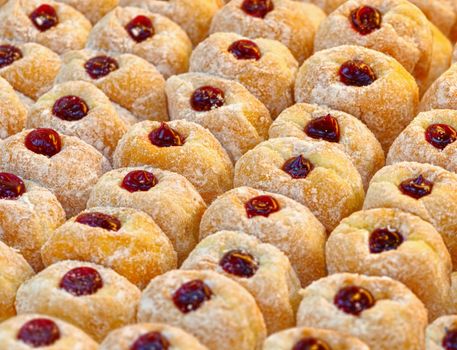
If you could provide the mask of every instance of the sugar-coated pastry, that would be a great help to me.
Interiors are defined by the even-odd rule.
[[[23,103],[9,83],[1,77],[0,79],[0,140],[6,138],[19,132],[25,127],[27,116],[27,110]]]
[[[263,243],[255,237],[240,231],[220,231],[202,240],[183,263],[180,269],[189,270],[212,270],[232,279],[240,284],[250,292],[254,297],[264,318],[268,333],[270,334],[295,326],[295,315],[301,298],[299,294],[300,282],[287,257],[277,248],[272,245]]]
[[[369,350],[368,346],[358,339],[336,331],[313,328],[301,327],[296,327],[285,330],[272,335],[267,338],[264,344],[263,350],[347,350]]]
[[[176,120],[167,123],[152,121],[145,121],[132,126],[120,141],[114,156],[114,164],[115,168],[131,166],[148,165],[178,173],[186,177],[195,187],[207,203],[212,202],[215,198],[233,187],[233,165],[227,153],[214,136],[205,128],[195,123],[184,120]]]
[[[137,55],[152,63],[165,78],[175,74],[187,72],[189,63],[189,57],[192,49],[192,45],[186,33],[176,23],[161,15],[143,9],[132,7],[117,7],[96,24],[92,30],[87,43],[88,48],[121,53],[129,53]]]
[[[168,238],[150,216],[138,210],[129,208],[116,208],[96,207],[85,211],[74,217],[55,230],[41,250],[44,264],[48,266],[63,260],[73,260],[93,262],[112,269],[142,289],[146,287],[150,280],[156,276],[177,267],[177,256],[172,244]]]
[[[457,15],[456,8],[457,2],[454,0],[409,0],[412,4],[416,5],[437,28],[446,36],[450,36],[452,29],[454,25],[457,21]]]
[[[112,330],[135,322],[137,308],[141,295],[140,290],[126,279],[110,269],[92,263],[75,261],[62,261],[50,266],[21,285],[16,296],[16,309],[18,314],[38,313],[53,316],[61,319],[77,326],[99,342]]]
[[[73,7],[84,15],[88,19],[94,24],[98,22],[101,18],[114,8],[119,5],[119,0],[55,0],[58,2],[64,3],[69,5]]]
[[[383,168],[373,177],[365,199],[364,208],[397,208],[418,216],[432,224],[441,235],[450,253],[454,266],[457,266],[457,175],[437,166],[412,162],[400,162]]]
[[[423,96],[420,105],[420,111],[428,111],[434,109],[457,109],[457,97],[455,93],[455,84],[457,84],[457,65],[455,62],[452,66],[436,79]]]
[[[424,163],[428,163],[442,167],[450,171],[457,172],[457,143],[453,143],[457,140],[457,110],[443,109],[434,109],[430,111],[419,113],[417,117],[403,130],[393,143],[388,153],[386,160],[387,164],[391,164],[406,161]]]
[[[0,8],[0,37],[21,42],[34,42],[43,45],[60,54],[72,50],[82,49],[86,43],[92,26],[88,19],[82,14],[69,5],[51,0],[10,0],[4,6]]]
[[[226,150],[233,161],[237,160],[245,153],[261,142],[268,138],[268,128],[272,122],[268,109],[243,86],[236,82],[207,74],[197,73],[188,73],[172,77],[167,80],[166,88],[168,103],[168,110],[171,120],[183,119],[197,123],[210,130]]]
[[[382,147],[371,131],[359,120],[352,115],[323,106],[313,105],[304,103],[300,103],[290,107],[282,112],[270,127],[269,132],[270,138],[286,137],[295,137],[309,141],[325,141],[334,143],[340,145],[340,148],[346,152],[361,175],[364,186],[367,189],[369,181],[376,171],[380,169],[384,164],[384,153]]]
[[[22,315],[14,317],[0,324],[0,350],[27,350],[35,348],[46,348],[46,350],[98,350],[98,344],[88,335],[78,328],[57,318],[45,315],[32,313],[32,314]]]
[[[429,324],[426,330],[426,350],[451,350],[457,347],[457,315],[446,315],[448,316],[443,316],[437,319],[433,322]]]
[[[149,214],[171,241],[178,255],[178,262],[182,262],[198,242],[200,220],[206,208],[206,204],[199,194],[187,179],[181,175],[148,166],[116,169],[104,174],[93,188],[87,204],[88,208],[100,206],[109,207],[129,207],[144,211]]]
[[[209,350],[205,346],[200,343],[195,337],[179,328],[159,323],[142,323],[128,326],[112,331],[100,345],[99,350],[165,350],[169,349],[178,350]]]
[[[338,146],[328,142],[317,142],[302,140],[295,137],[282,137],[268,140],[260,144],[240,158],[235,167],[234,187],[249,186],[263,190],[285,195],[307,206],[329,232],[337,225],[342,218],[361,208],[364,197],[364,191],[361,177],[349,157]]]
[[[295,86],[295,97],[296,101],[328,106],[333,109],[340,110],[355,116],[364,122],[374,134],[386,151],[395,138],[408,124],[415,115],[419,99],[418,88],[414,78],[394,59],[377,51],[357,46],[341,46],[315,53],[300,68]]]
[[[111,169],[109,162],[103,155],[94,148],[78,138],[57,133],[54,129],[41,128],[25,130],[4,140],[0,145],[0,171],[10,172],[22,177],[35,181],[52,191],[65,209],[67,216],[75,215],[84,209],[91,189],[101,175]]]
[[[297,320],[297,326],[329,329],[345,333],[358,338],[364,342],[373,350],[389,350],[393,349],[412,350],[424,350],[425,328],[427,324],[427,311],[421,301],[406,287],[402,283],[387,277],[371,277],[357,274],[343,273],[330,275],[315,282],[306,288],[302,293],[303,298],[298,311]]]
[[[229,278],[212,271],[174,270],[154,278],[143,292],[138,311],[138,322],[158,322],[181,328],[193,335],[204,345],[209,349],[228,350],[236,349],[245,350],[260,350],[266,335],[266,331],[263,317],[252,295],[245,289]]]
[[[61,83],[74,80],[81,80],[89,82],[95,85],[105,93],[116,106],[121,117],[123,113],[122,109],[131,114],[130,118],[134,122],[147,119],[163,121],[168,119],[167,114],[167,106],[165,92],[165,80],[153,65],[136,55],[128,54],[105,53],[88,49],[77,51],[71,51],[63,56],[63,63],[55,82]]]
[[[335,10],[342,4],[348,0],[299,0],[305,3],[309,3],[314,4],[318,6],[328,14],[332,13]]]
[[[277,41],[268,39],[255,39],[251,40],[236,33],[215,33],[195,47],[190,60],[190,71],[207,73],[238,81],[242,84],[268,108],[273,118],[293,103],[293,88],[298,67],[297,62],[286,46]]]
[[[307,285],[313,281],[326,275],[325,256],[325,245],[326,235],[325,228],[314,216],[307,207],[289,198],[279,194],[275,194],[247,187],[238,187],[220,196],[211,204],[203,215],[200,227],[200,240],[219,231],[227,230],[238,231],[257,237],[260,241],[274,245],[287,255],[303,286]]]
[[[428,309],[429,321],[449,312],[450,308],[450,294],[452,265],[451,258],[440,235],[432,225],[416,216],[397,209],[380,208],[356,212],[341,222],[331,234],[326,245],[326,258],[328,273],[350,272],[374,276],[388,276],[403,283],[415,293]]]
[[[40,253],[41,247],[51,235],[55,229],[63,223],[65,219],[65,213],[61,205],[54,194],[32,181],[26,180],[12,173],[0,172],[0,239],[9,246],[20,252],[33,268],[37,271],[43,269],[43,264]]]

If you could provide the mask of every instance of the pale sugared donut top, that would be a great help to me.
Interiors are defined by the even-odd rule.
[[[427,111],[433,109],[457,109],[457,92],[456,88],[457,82],[457,64],[454,64],[436,80],[432,84],[423,96],[421,101],[420,108],[421,111]]]
[[[103,16],[113,9],[119,4],[119,0],[56,0],[56,1],[68,4],[83,14],[94,24],[100,20]]]
[[[449,316],[444,316],[437,319],[427,327],[426,332],[426,350],[451,350],[457,347],[457,315],[447,315]]]
[[[7,81],[0,77],[0,140],[4,139],[21,131],[25,126],[27,115],[27,110],[16,92]]]
[[[431,22],[437,26],[444,35],[449,36],[454,25],[457,21],[457,14],[456,10],[457,2],[454,0],[408,0],[412,3],[418,7],[427,17]]]

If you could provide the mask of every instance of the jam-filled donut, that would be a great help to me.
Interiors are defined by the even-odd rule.
[[[416,5],[437,28],[446,36],[450,37],[452,30],[454,26],[457,22],[457,2],[454,0],[409,0],[412,4]]]
[[[383,168],[373,177],[365,199],[364,208],[397,208],[418,216],[431,223],[442,236],[452,258],[454,266],[457,266],[457,175],[440,167],[412,162],[400,162]]]
[[[192,45],[186,33],[176,23],[161,15],[138,8],[130,7],[117,7],[95,25],[89,37],[87,46],[91,48],[106,51],[135,54],[154,64],[160,73],[166,78],[172,75],[186,72],[189,64],[189,57],[192,49]]]
[[[178,255],[178,261],[182,262],[198,242],[200,220],[206,208],[205,203],[199,194],[186,178],[178,174],[147,166],[117,169],[104,174],[93,188],[87,204],[88,208],[100,206],[109,207],[129,207],[144,211],[150,215],[171,241]]]
[[[457,315],[446,315],[448,316],[443,316],[437,319],[432,323],[429,324],[426,330],[426,350],[451,350],[457,348]]]
[[[0,78],[0,140],[4,139],[21,131],[26,126],[27,113],[27,109],[22,102],[18,95],[8,82],[2,78]]]
[[[203,216],[200,227],[200,239],[204,238],[219,231],[226,230],[239,231],[257,237],[260,241],[274,245],[287,255],[303,286],[307,285],[313,281],[326,275],[325,256],[325,243],[326,237],[325,228],[314,216],[307,207],[289,198],[279,194],[275,194],[247,187],[238,187],[218,197],[209,207]]]
[[[142,323],[128,326],[112,331],[104,340],[100,345],[99,350],[165,350],[169,349],[178,350],[209,350],[205,346],[200,343],[195,337],[179,328],[159,323]]]
[[[0,8],[0,36],[6,39],[15,40],[21,42],[35,42],[47,47],[60,54],[72,50],[82,49],[86,43],[92,26],[88,19],[82,14],[69,5],[51,0],[10,0],[4,6]]]
[[[112,160],[112,155],[119,141],[126,132],[128,126],[118,115],[107,96],[93,85],[82,81],[72,81],[56,85],[48,92],[41,96],[31,108],[28,114],[27,123],[27,128],[51,128],[61,133],[72,136],[76,136],[94,147],[106,157]]]
[[[301,298],[299,294],[300,283],[288,259],[282,252],[272,245],[263,243],[256,238],[240,231],[221,231],[202,240],[183,263],[180,269],[191,270],[211,270],[222,274],[239,283],[253,295],[263,315],[269,334],[295,326],[295,315]]]
[[[384,164],[384,153],[382,147],[371,131],[363,123],[353,116],[340,111],[333,110],[327,107],[302,103],[299,103],[283,111],[273,123],[270,128],[269,133],[270,138],[287,137],[295,137],[309,141],[325,141],[341,145],[342,150],[346,152],[361,175],[365,188],[367,188],[369,181],[376,171],[380,169]]]
[[[409,289],[399,282],[387,277],[371,277],[357,274],[344,273],[331,275],[313,283],[302,292],[303,298],[298,311],[297,320],[297,325],[302,326],[329,329],[352,335],[362,340],[373,350],[401,349],[406,350],[423,350],[425,339],[425,328],[427,324],[427,311],[423,304]]]
[[[322,105],[354,115],[365,123],[375,135],[386,152],[395,138],[408,124],[415,115],[419,100],[418,87],[413,77],[394,59],[377,51],[357,46],[341,46],[315,53],[302,66],[298,74],[295,89],[295,98],[297,102],[304,102]]]
[[[195,123],[184,120],[176,120],[167,123],[151,121],[145,121],[132,126],[120,141],[114,156],[114,163],[116,168],[129,166],[148,165],[175,172],[185,176],[195,187],[207,203],[212,202],[215,198],[233,187],[233,165],[227,153],[214,136],[205,128]]]
[[[140,290],[126,279],[110,269],[91,263],[75,261],[62,261],[50,266],[21,285],[18,291],[16,299],[16,309],[18,314],[38,313],[53,316],[61,319],[77,326],[86,332],[96,340],[101,341],[112,330],[135,322],[137,308],[141,295]]]
[[[85,211],[74,217],[55,230],[41,250],[44,263],[47,266],[62,260],[73,260],[93,262],[112,269],[129,280],[141,289],[145,288],[151,279],[160,274],[177,267],[177,257],[172,244],[168,238],[149,215],[137,210],[128,208],[106,208],[96,207]]]
[[[429,321],[449,312],[450,308],[450,289],[452,265],[450,256],[441,236],[431,224],[414,215],[395,209],[380,208],[357,212],[342,221],[331,234],[326,244],[326,261],[329,274],[341,272],[348,272],[376,276],[387,276],[402,282],[414,292],[428,309]]]
[[[109,162],[103,155],[94,148],[78,138],[61,134],[52,129],[42,128],[25,130],[4,140],[0,145],[0,170],[12,173],[37,182],[53,192],[62,205],[69,217],[75,215],[84,209],[91,189],[101,175],[111,169]]]
[[[71,51],[63,56],[63,64],[56,79],[56,83],[77,80],[87,81],[95,85],[105,93],[115,105],[120,116],[131,114],[130,119],[134,122],[147,119],[163,121],[168,119],[165,92],[165,80],[153,65],[136,55],[128,54],[105,53],[86,49],[78,51]]]
[[[293,88],[298,67],[297,62],[286,46],[277,41],[266,39],[255,39],[251,40],[236,33],[215,33],[198,45],[193,52],[190,61],[190,71],[207,73],[238,81],[242,84],[268,108],[273,118],[293,103]]]
[[[153,279],[143,293],[141,299],[138,312],[138,322],[160,322],[179,327],[195,336],[201,343],[211,349],[225,350],[238,349],[245,349],[260,350],[266,335],[266,331],[263,317],[252,295],[237,283],[224,276],[212,271],[174,270]]]
[[[453,65],[434,81],[434,82],[426,92],[423,96],[420,105],[420,111],[428,111],[434,109],[457,109],[457,97],[454,88],[457,83],[457,64],[453,64]]]
[[[28,314],[14,317],[0,324],[0,342],[2,350],[27,350],[37,348],[45,348],[49,350],[98,350],[98,344],[88,335],[78,328],[57,318],[52,317],[40,314]]]
[[[70,5],[83,14],[86,18],[90,20],[92,24],[96,23],[104,16],[110,11],[119,5],[119,0],[56,0],[56,1]]]
[[[284,137],[269,140],[261,143],[252,150],[247,152],[236,164],[234,182],[235,187],[248,186],[288,196],[307,206],[324,225],[329,232],[344,218],[362,207],[364,196],[364,191],[361,177],[349,157],[337,146],[328,142],[316,142],[303,140],[293,137]]]
[[[170,120],[183,119],[198,123],[212,132],[229,154],[232,160],[236,161],[245,153],[261,142],[268,138],[268,128],[272,122],[268,109],[243,86],[237,82],[206,74],[196,73],[189,73],[172,77],[167,80],[166,87]]]

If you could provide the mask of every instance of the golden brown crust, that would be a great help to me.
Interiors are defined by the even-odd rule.
[[[457,64],[454,64],[434,81],[422,98],[420,105],[420,111],[428,111],[434,109],[457,109],[457,96],[455,92],[455,84],[457,84]]]
[[[298,0],[307,3],[311,3],[316,5],[323,9],[327,14],[331,13],[335,10],[342,4],[347,0]]]
[[[444,348],[442,345],[443,338],[446,336],[448,330],[453,330],[457,328],[457,315],[449,315],[447,316],[443,316],[437,319],[432,323],[429,324],[426,330],[426,350],[443,350]]]
[[[115,8],[119,4],[119,0],[55,0],[59,2],[65,3],[73,7],[84,15],[90,20],[92,24],[96,23],[104,16],[110,11]]]
[[[455,0],[408,0],[413,4],[417,6],[425,15],[445,36],[449,36],[452,29],[457,20],[457,14],[455,10],[457,3]]]
[[[27,116],[27,109],[22,102],[14,90],[7,81],[0,77],[0,140],[4,139],[21,131],[25,127]]]

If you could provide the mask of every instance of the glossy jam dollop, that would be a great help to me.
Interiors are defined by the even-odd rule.
[[[194,91],[192,95],[190,100],[191,106],[194,110],[199,112],[212,110],[220,107],[224,105],[225,101],[225,96],[224,92],[220,89],[212,86],[202,86]]]
[[[93,79],[98,79],[102,78],[119,69],[118,62],[114,58],[104,55],[100,55],[102,56],[97,56],[90,59],[83,65],[88,75]]]
[[[244,251],[240,250],[233,250],[224,254],[224,255],[220,261],[219,264],[224,271],[232,275],[245,278],[249,278],[255,275],[259,267],[254,257],[250,254]]]
[[[196,310],[200,308],[206,301],[210,300],[213,294],[209,286],[205,284],[202,280],[193,280],[184,284],[173,294],[172,298],[175,305],[181,312],[185,314]]]
[[[241,9],[247,14],[254,17],[260,18],[264,18],[269,12],[273,11],[274,7],[272,0],[244,0],[241,6]]]
[[[42,318],[39,318],[26,322],[20,329],[17,335],[17,339],[24,343],[33,348],[47,347],[52,345],[59,340],[61,336],[60,331],[56,323],[50,319]]]
[[[152,331],[141,336],[133,343],[129,350],[168,350],[171,346],[169,341],[161,333]]]
[[[121,187],[132,193],[140,191],[145,192],[149,190],[155,186],[158,182],[157,178],[155,177],[153,173],[143,170],[136,170],[128,173],[124,178],[121,184]]]
[[[23,195],[26,191],[25,185],[22,179],[15,175],[10,173],[0,173],[0,199],[13,200],[18,198]]]
[[[446,350],[457,350],[457,329],[447,329],[444,337],[442,340],[442,347]]]
[[[303,339],[296,343],[292,349],[293,350],[331,350],[331,347],[324,341],[320,339],[312,337],[308,337]]]
[[[62,147],[62,143],[60,135],[56,131],[52,129],[43,128],[39,128],[32,131],[26,136],[25,140],[25,144],[26,148],[35,153],[51,157],[57,154],[61,151]]]
[[[454,128],[449,125],[445,124],[432,124],[427,127],[425,134],[425,140],[436,148],[442,150],[446,148],[449,145],[453,143],[457,140],[457,132]]]
[[[90,267],[79,267],[71,270],[66,273],[62,278],[59,287],[69,293],[77,297],[91,295],[95,294],[97,291],[103,287],[103,280],[101,276],[98,271]]]
[[[29,16],[30,19],[34,25],[39,31],[44,32],[56,26],[59,22],[58,16],[56,11],[54,7],[48,4],[42,4],[33,11]]]
[[[173,129],[167,124],[162,122],[160,126],[152,131],[149,135],[149,139],[152,144],[158,147],[163,147],[182,146],[184,143],[184,138],[177,131]]]
[[[430,194],[433,188],[433,182],[427,180],[420,174],[418,177],[405,180],[399,185],[399,188],[402,193],[416,199],[419,199]]]
[[[307,177],[314,167],[312,163],[302,155],[291,158],[284,163],[282,170],[289,174],[292,178],[297,179],[303,179]]]
[[[375,254],[397,249],[402,243],[403,243],[404,239],[400,232],[392,228],[389,227],[385,228],[378,228],[373,231],[370,235],[369,242],[369,246],[370,252]]]
[[[52,109],[52,113],[59,118],[66,121],[77,121],[85,117],[89,113],[89,108],[86,102],[81,98],[77,96],[70,96],[72,95],[59,98],[54,104]]]
[[[357,286],[349,286],[341,289],[337,293],[334,298],[334,303],[337,308],[346,313],[351,314],[357,316],[361,314],[365,310],[369,309],[375,305],[375,300],[372,294],[367,290],[361,287]]]
[[[370,66],[360,60],[350,60],[342,64],[339,70],[340,81],[346,85],[351,86],[355,86],[359,87],[371,85],[377,78],[376,75]]]
[[[368,6],[362,6],[353,10],[350,15],[350,19],[353,29],[357,31],[360,35],[367,35],[381,28],[382,18],[382,14],[378,9]]]
[[[12,64],[16,61],[21,59],[23,56],[22,51],[18,48],[12,45],[0,45],[0,68],[3,68]]]
[[[228,50],[233,56],[239,60],[258,60],[261,58],[261,54],[260,49],[257,44],[252,41],[248,40],[239,40],[234,42],[229,46]]]
[[[336,118],[335,118],[329,114],[312,120],[306,125],[305,130],[306,135],[312,138],[317,139],[321,139],[330,142],[339,142],[340,138],[340,131],[339,124]]]
[[[280,210],[280,206],[276,199],[268,195],[261,195],[251,199],[245,203],[245,208],[248,219],[249,218],[260,216],[268,217],[271,214]]]
[[[130,21],[125,27],[126,30],[132,39],[138,43],[140,43],[152,37],[155,33],[155,31],[151,19],[143,15],[139,15]]]
[[[82,213],[74,220],[78,223],[93,227],[97,227],[102,228],[109,231],[118,231],[121,227],[121,222],[115,217],[107,214],[96,212],[91,212],[87,213]]]

